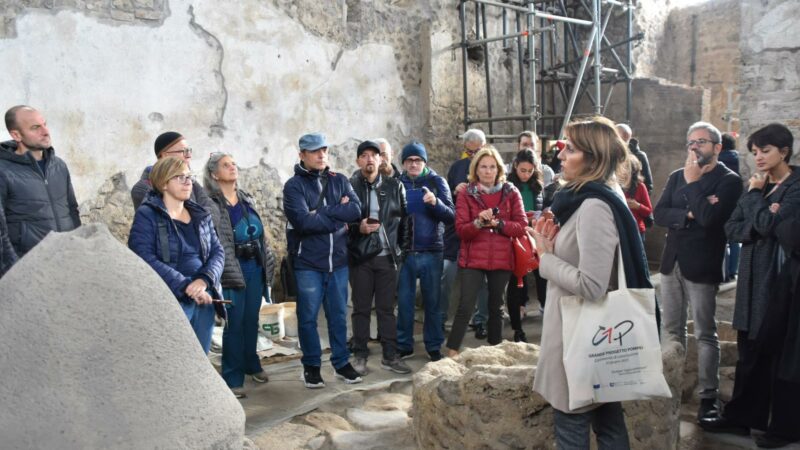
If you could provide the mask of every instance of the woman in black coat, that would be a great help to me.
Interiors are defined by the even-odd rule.
[[[221,243],[225,249],[225,263],[221,281],[225,298],[232,301],[227,307],[228,323],[223,332],[222,376],[237,398],[244,397],[243,386],[245,374],[249,374],[256,383],[268,382],[267,374],[263,371],[257,351],[259,315],[263,299],[270,303],[269,287],[272,281],[275,267],[275,256],[265,234],[264,225],[250,196],[237,187],[239,172],[233,156],[225,153],[212,153],[205,167],[204,176],[204,186],[213,204],[211,212]]]
[[[739,358],[737,363],[733,396],[721,416],[700,419],[701,426],[708,431],[746,433],[752,428],[766,430],[767,434],[756,436],[756,442],[759,447],[777,448],[800,438],[796,409],[800,399],[800,384],[776,378],[776,370],[786,332],[786,315],[784,306],[776,294],[780,279],[779,274],[786,260],[786,252],[779,244],[775,230],[785,218],[792,217],[800,212],[800,169],[787,164],[792,154],[793,136],[786,126],[771,124],[758,130],[748,138],[747,147],[753,153],[758,172],[750,178],[748,192],[741,197],[734,212],[724,228],[729,239],[743,244],[734,314],[733,327],[738,330],[737,343]]]

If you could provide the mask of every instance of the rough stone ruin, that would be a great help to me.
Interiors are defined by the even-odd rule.
[[[245,417],[242,407],[209,363],[172,293],[150,267],[120,243],[101,225],[88,225],[69,233],[51,233],[0,280],[3,313],[0,317],[0,379],[0,432],[2,448],[48,448],[71,449],[96,448],[138,449],[147,448],[242,448]]]
[[[415,437],[420,448],[511,449],[554,448],[555,442],[552,420],[552,409],[543,398],[532,390],[539,347],[531,344],[504,342],[498,346],[469,349],[454,358],[427,365],[414,376],[413,412]],[[664,374],[673,394],[673,398],[623,403],[631,447],[635,449],[657,449],[676,448],[678,441],[684,352],[679,344],[670,341],[662,345]]]

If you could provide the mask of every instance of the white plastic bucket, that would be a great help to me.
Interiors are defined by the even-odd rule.
[[[259,320],[259,332],[266,337],[272,340],[281,339],[285,336],[284,311],[283,304],[270,304],[262,307],[260,311]]]

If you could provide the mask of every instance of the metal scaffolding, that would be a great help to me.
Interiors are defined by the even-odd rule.
[[[634,0],[459,0],[461,42],[453,44],[452,49],[460,48],[462,57],[464,125],[465,129],[484,122],[488,127],[487,138],[493,141],[516,139],[516,133],[508,134],[511,130],[532,130],[544,138],[561,138],[566,125],[575,114],[575,108],[585,97],[589,99],[593,114],[603,114],[617,83],[625,83],[626,119],[631,118],[632,72],[631,54],[633,43],[643,38],[643,32],[633,36]],[[493,100],[490,50],[516,53],[517,81],[505,80],[519,91],[519,110],[497,113]],[[486,93],[486,117],[470,117],[469,67],[470,61],[469,52],[482,48]],[[606,35],[608,30],[625,31],[620,41],[612,43]],[[503,31],[499,35],[490,37],[487,32],[489,28]],[[505,129],[507,134],[495,134],[496,127]],[[608,67],[601,55],[610,55]]]

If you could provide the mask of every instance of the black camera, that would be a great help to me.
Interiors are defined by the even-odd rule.
[[[260,253],[260,246],[258,240],[253,240],[238,244],[240,243],[235,244],[235,253],[237,258],[243,259],[247,260],[252,259],[259,257]]]

